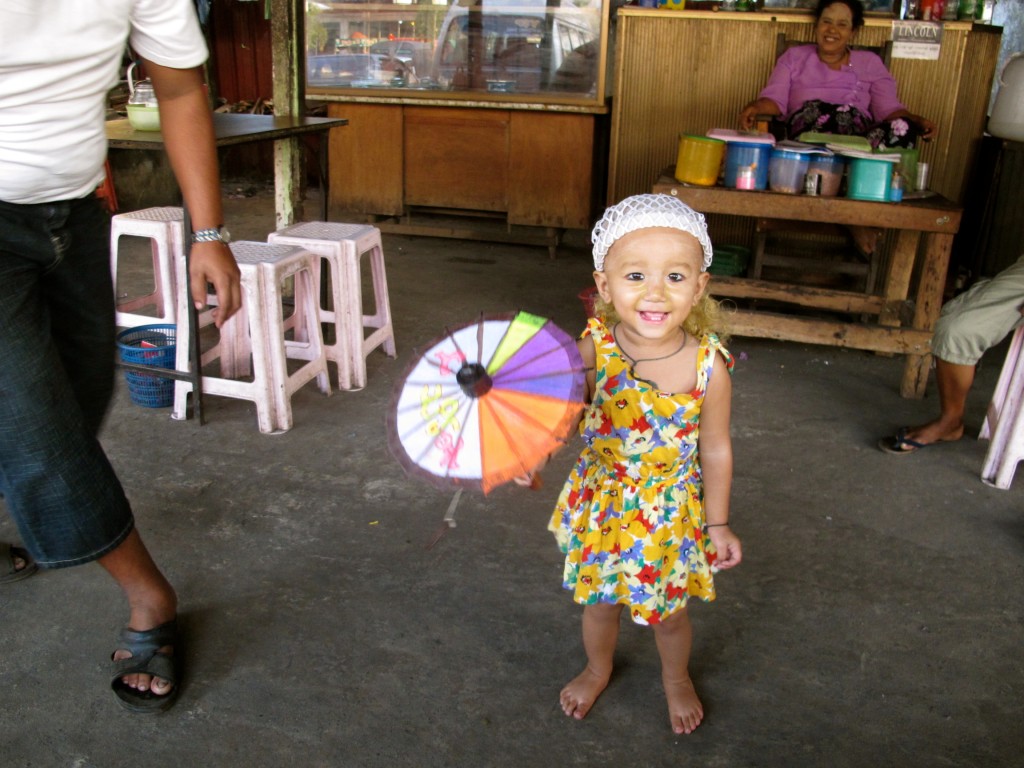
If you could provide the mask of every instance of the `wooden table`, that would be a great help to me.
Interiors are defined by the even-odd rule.
[[[263,141],[281,142],[308,134],[325,133],[332,128],[346,126],[349,120],[341,118],[284,117],[230,113],[214,113],[212,117],[217,148]],[[190,353],[190,371],[185,372],[124,363],[120,363],[123,368],[151,373],[156,372],[167,378],[189,381],[193,387],[193,412],[198,424],[203,424],[201,380],[201,349],[198,329],[198,315],[192,300],[190,283],[186,279],[189,337],[192,342]],[[126,118],[106,122],[107,141],[110,148],[136,150],[164,150],[164,139],[160,131],[136,131]],[[278,226],[291,224],[291,206],[282,202],[293,197],[295,191],[290,188],[290,176],[275,169],[275,189]],[[327,142],[321,140],[318,155],[318,165],[321,188],[321,220],[327,221],[329,179]],[[184,230],[187,234],[191,231],[189,212],[184,209]],[[191,244],[186,236],[184,259],[187,271]]]
[[[263,141],[283,141],[310,134],[325,133],[333,128],[348,125],[348,119],[239,114],[235,113],[213,113],[213,123],[217,148]],[[126,118],[105,122],[108,147],[116,149],[133,149],[164,150],[164,141],[161,131],[136,131]],[[329,182],[327,142],[321,140],[318,155],[318,166],[321,189],[321,220],[327,220]],[[288,211],[283,210],[282,200],[293,195],[294,190],[288,189],[290,177],[275,172],[275,186],[278,227],[292,224]]]
[[[714,276],[710,290],[719,297],[769,300],[797,306],[878,318],[875,322],[829,320],[746,308],[730,315],[730,332],[736,335],[787,340],[907,355],[900,392],[903,397],[923,397],[929,373],[931,334],[940,311],[953,238],[959,227],[963,209],[939,195],[895,203],[881,203],[840,198],[743,191],[721,187],[704,188],[680,184],[666,171],[653,186],[653,192],[675,195],[699,212],[876,227],[899,231],[879,295],[736,277]],[[917,276],[917,294],[910,299],[911,280]],[[907,325],[900,322],[907,309],[913,318]]]

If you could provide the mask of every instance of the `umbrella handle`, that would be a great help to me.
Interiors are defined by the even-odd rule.
[[[541,476],[538,472],[532,471],[534,472],[528,472],[514,478],[514,482],[519,485],[535,491],[541,489],[543,486],[543,480]]]

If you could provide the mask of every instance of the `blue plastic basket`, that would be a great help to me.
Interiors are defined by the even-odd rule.
[[[175,366],[176,344],[176,326],[172,324],[156,324],[133,328],[120,332],[116,338],[121,362],[146,365],[174,370]],[[128,384],[131,401],[140,406],[154,408],[172,406],[174,394],[174,380],[155,375],[128,370],[124,373]]]

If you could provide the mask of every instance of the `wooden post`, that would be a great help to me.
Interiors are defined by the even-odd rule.
[[[300,0],[271,0],[272,69],[274,113],[278,116],[304,117],[305,65],[305,50],[304,3]],[[302,181],[303,159],[301,138],[296,137],[274,143],[274,160],[276,228],[288,226],[302,219]]]

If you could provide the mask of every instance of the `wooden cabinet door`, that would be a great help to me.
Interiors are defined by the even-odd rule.
[[[521,112],[512,113],[509,167],[508,220],[510,224],[566,228],[588,228],[590,213],[594,132],[594,119],[591,115]]]
[[[341,211],[387,215],[401,215],[403,211],[402,109],[387,105],[344,103],[333,103],[328,106],[328,116],[346,118],[350,121],[347,126],[330,132],[329,158],[330,188],[330,208]]]
[[[507,211],[507,174],[510,112],[505,110],[416,107],[404,107],[405,201],[407,205],[495,212]]]

